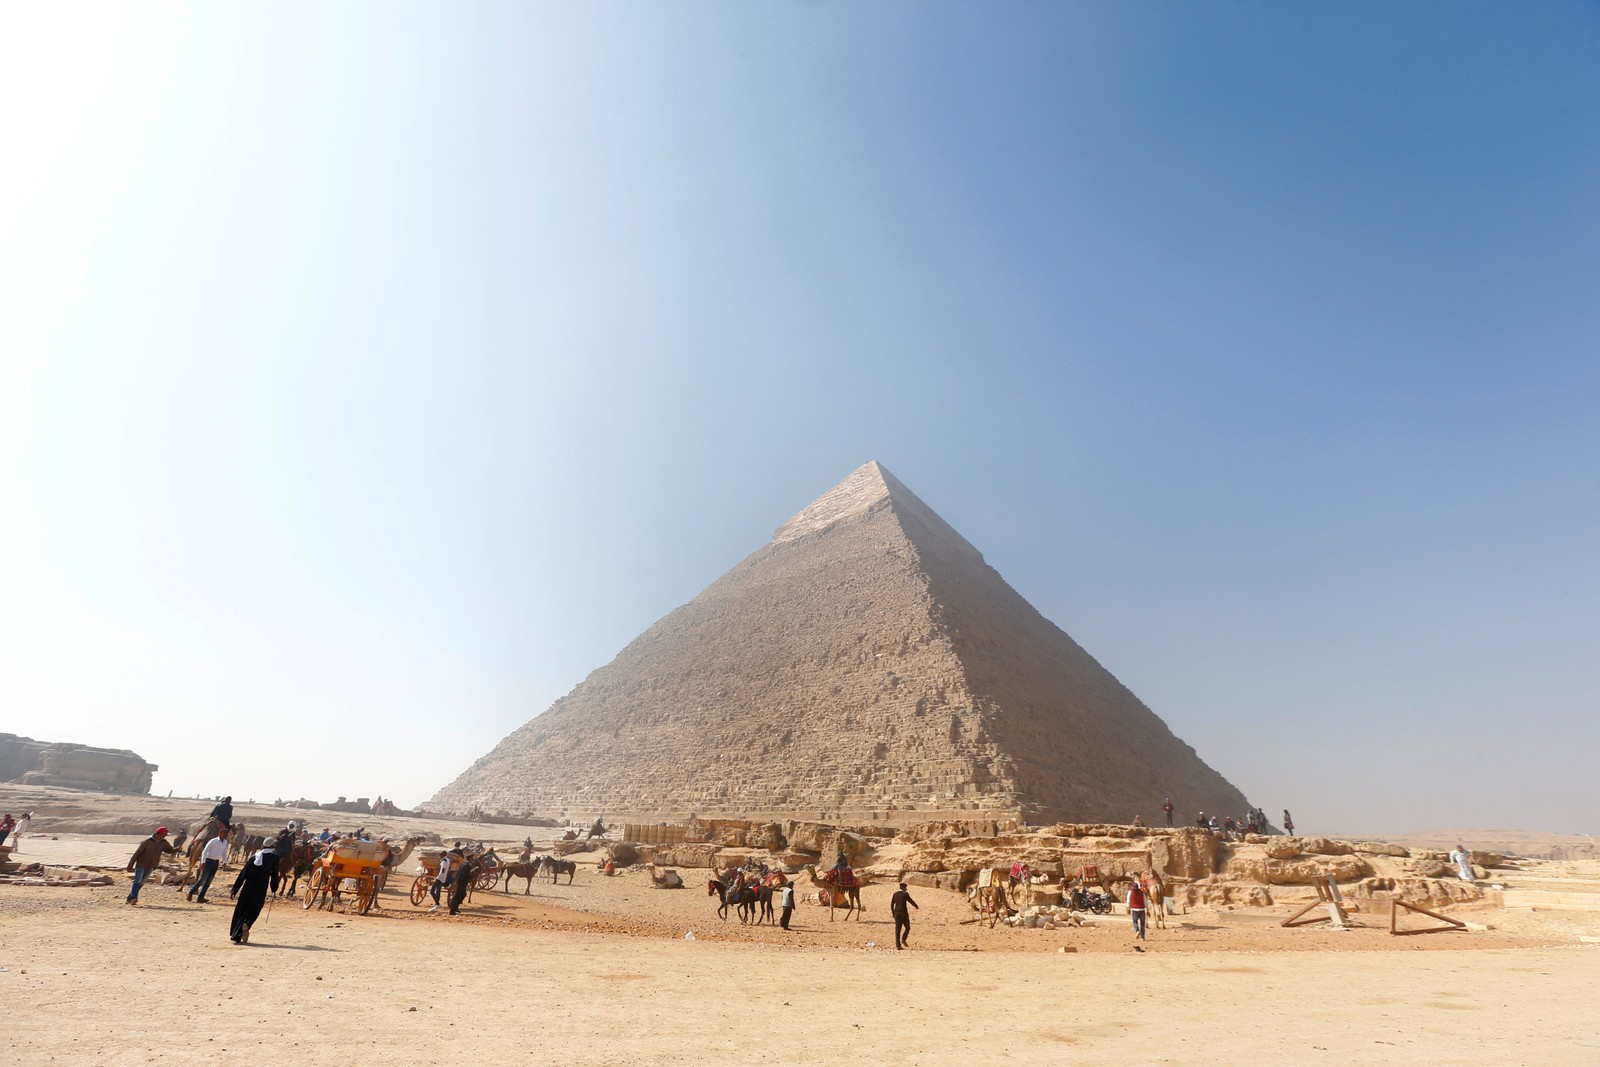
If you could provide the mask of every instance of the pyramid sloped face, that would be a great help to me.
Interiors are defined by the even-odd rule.
[[[870,462],[779,529],[772,540],[687,604],[663,618],[548,710],[510,735],[427,803],[430,808],[621,816],[765,816],[895,824],[964,815],[1017,813],[1033,821],[1117,819],[1156,810],[1164,793],[1208,811],[1241,812],[1246,801],[1094,660],[1016,594],[965,540],[878,464]]]

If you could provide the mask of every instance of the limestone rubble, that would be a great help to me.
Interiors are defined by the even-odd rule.
[[[1180,905],[1271,905],[1284,893],[1296,901],[1331,877],[1346,897],[1397,897],[1426,906],[1477,900],[1484,894],[1476,884],[1458,880],[1442,852],[1375,843],[1353,843],[1325,838],[1252,835],[1232,842],[1198,827],[1152,828],[1121,825],[1060,823],[1046,828],[1021,826],[1011,821],[944,821],[906,828],[848,827],[793,820],[779,824],[722,819],[689,821],[681,842],[668,844],[630,842],[612,849],[620,861],[688,868],[720,869],[754,860],[794,871],[806,865],[830,866],[840,850],[867,879],[962,891],[974,884],[979,870],[1023,862],[1046,879],[1034,903],[1050,903],[1047,897],[1086,868],[1097,869],[1099,884],[1113,886],[1149,869],[1161,872],[1170,899]],[[648,837],[648,827],[629,825],[623,836]]]

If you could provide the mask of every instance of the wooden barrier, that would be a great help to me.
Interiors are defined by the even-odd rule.
[[[1391,914],[1390,933],[1395,936],[1441,932],[1467,929],[1464,922],[1397,899],[1391,902]],[[1398,929],[1398,916],[1402,908],[1410,912],[1419,913],[1440,921],[1448,925],[1406,930]]]
[[[1344,909],[1336,881],[1329,875],[1326,886],[1320,882],[1313,884],[1319,897],[1284,920],[1281,925],[1286,928],[1298,927],[1323,922],[1330,922],[1333,929],[1342,930],[1349,929],[1346,925],[1347,915]],[[1309,918],[1303,918],[1310,912],[1322,906],[1327,906],[1328,915]]]

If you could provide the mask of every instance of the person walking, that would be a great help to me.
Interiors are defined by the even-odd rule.
[[[430,887],[430,893],[434,902],[429,912],[436,912],[441,907],[441,892],[451,886],[455,867],[461,856],[460,843],[456,842],[453,849],[441,853],[437,874]]]
[[[197,901],[202,904],[207,903],[206,894],[222,862],[226,860],[229,848],[228,840],[229,832],[226,827],[218,828],[217,835],[206,843],[201,854],[201,870],[196,882],[188,891],[187,897],[188,901]]]
[[[33,812],[29,810],[16,823],[11,837],[14,851],[20,852],[23,834],[30,829]]]
[[[792,883],[786,882],[782,888],[780,898],[781,909],[780,924],[785,931],[789,930],[789,926],[794,908],[794,888]]]
[[[1173,818],[1175,807],[1172,800],[1169,796],[1165,798],[1162,807],[1167,827],[1173,827]]]
[[[248,943],[251,928],[264,906],[269,889],[275,892],[279,887],[279,865],[276,850],[278,843],[275,838],[268,838],[262,847],[246,860],[229,894],[236,902],[230,923],[230,940],[236,944]]]
[[[135,875],[126,903],[133,905],[137,904],[140,890],[152,871],[159,865],[163,854],[174,854],[178,851],[166,839],[168,828],[162,825],[156,829],[152,836],[141,842],[130,859],[126,869]]]
[[[911,923],[908,907],[920,909],[908,892],[906,883],[901,882],[897,892],[891,896],[890,906],[894,921],[896,949],[903,949],[907,947]]]
[[[1283,827],[1286,835],[1293,836],[1295,832],[1294,824],[1292,818],[1288,809],[1283,809]]]
[[[1457,847],[1449,853],[1450,862],[1457,866],[1459,880],[1469,882],[1475,881],[1471,868],[1471,854],[1464,844],[1458,843]]]
[[[1146,900],[1144,892],[1139,880],[1135,878],[1132,882],[1128,894],[1127,902],[1129,914],[1138,939],[1142,941],[1146,939]]]
[[[478,861],[472,858],[467,858],[462,860],[454,874],[454,880],[449,897],[448,910],[449,915],[458,915],[461,907],[476,876]]]

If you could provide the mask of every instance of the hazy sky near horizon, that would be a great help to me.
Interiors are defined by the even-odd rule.
[[[1600,730],[1600,9],[1591,4],[817,3],[21,5],[0,13],[0,731],[133,749],[159,765],[155,790],[255,798],[381,795],[416,804],[766,540],[777,526],[868,459],[880,460],[1253,801],[1311,831],[1477,826],[1600,833],[1593,767]]]

